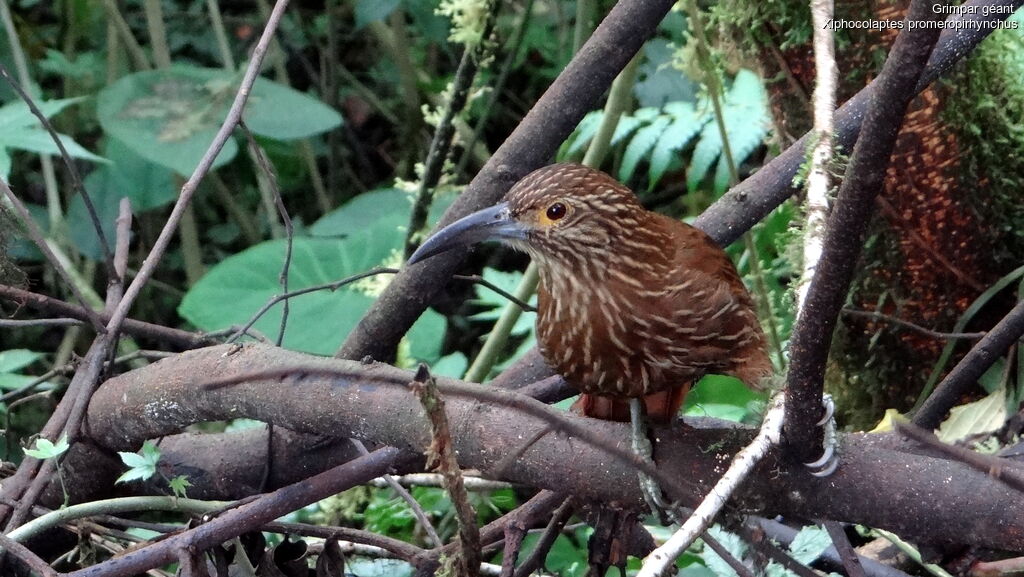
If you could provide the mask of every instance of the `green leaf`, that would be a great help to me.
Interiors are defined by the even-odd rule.
[[[43,353],[33,351],[26,349],[8,349],[10,350],[0,351],[0,373],[10,373],[28,366],[42,357]]]
[[[171,479],[168,483],[169,487],[175,496],[183,498],[187,498],[187,488],[192,486],[186,475],[180,475]]]
[[[43,460],[57,457],[67,451],[69,446],[67,435],[63,434],[58,441],[54,443],[44,438],[40,437],[36,441],[34,449],[25,449],[24,452],[28,456]]]
[[[86,188],[92,195],[111,194],[118,198],[127,197],[131,200],[133,212],[141,212],[168,205],[177,199],[179,186],[175,183],[175,173],[162,165],[149,161],[117,139],[106,139],[103,152],[111,164],[104,165],[91,172],[85,179]]]
[[[708,533],[723,546],[734,557],[742,560],[746,554],[747,546],[737,535],[727,532],[715,525],[708,529]],[[705,545],[700,555],[709,569],[714,572],[717,577],[736,577],[737,573],[730,565],[709,547]]]
[[[730,89],[723,102],[723,120],[734,162],[738,166],[761,144],[769,129],[769,121],[767,109],[767,96],[759,77],[749,70],[741,69],[737,74]],[[725,158],[722,154],[722,140],[717,121],[705,124],[700,138],[694,150],[687,178],[688,189],[694,190],[706,176],[712,164],[718,159],[713,189],[718,192],[724,191],[728,182],[729,173]]]
[[[396,188],[385,188],[365,192],[355,197],[340,207],[324,215],[311,225],[309,231],[312,236],[325,237],[346,236],[375,225],[383,219],[402,214],[407,222],[412,203],[409,193]]]
[[[401,227],[403,231],[408,222],[413,200],[410,193],[396,188],[383,188],[362,193],[338,208],[326,214],[310,226],[310,235],[324,237],[346,236],[372,226],[376,226],[385,219],[390,219],[394,227]],[[447,193],[437,193],[434,198],[429,211],[427,221],[430,226],[436,223],[458,195]]]
[[[399,5],[401,0],[357,0],[354,8],[355,16],[355,24],[356,30],[360,30],[370,23],[382,20],[388,17]]]
[[[659,116],[649,124],[637,130],[634,136],[627,145],[619,172],[619,180],[626,181],[631,179],[639,161],[651,151],[671,121],[669,116]]]
[[[169,69],[139,72],[122,78],[99,93],[97,104],[98,119],[105,132],[121,141],[147,159],[187,176],[194,170],[223,121],[237,90],[241,76],[221,69],[176,66]],[[260,77],[255,83],[242,117],[253,134],[281,140],[308,137],[332,129],[342,122],[339,114],[314,98]],[[238,151],[237,142],[229,139],[214,163],[215,167],[229,162]]]
[[[599,128],[603,118],[603,110],[597,110],[587,113],[582,119],[573,133],[567,141],[567,148],[562,156],[567,158],[580,153],[591,141]]]
[[[832,541],[826,530],[820,527],[813,525],[808,525],[803,528],[794,538],[789,547],[790,552],[795,560],[804,565],[809,565],[817,559],[826,549],[832,545]]]
[[[999,429],[1004,425],[1007,417],[1006,402],[1006,387],[1000,387],[990,394],[981,399],[952,408],[949,417],[939,425],[938,437],[942,441],[948,443],[954,443],[972,436],[990,433]]]
[[[456,352],[442,357],[431,366],[431,371],[433,375],[445,376],[453,378],[461,378],[465,373],[468,367],[468,360],[464,354],[460,352]]]
[[[278,280],[285,252],[285,239],[262,243],[226,259],[211,269],[185,296],[179,308],[180,315],[202,330],[215,330],[244,323],[272,297],[281,291]],[[392,218],[385,218],[376,225],[354,233],[343,239],[295,238],[289,274],[289,289],[294,290],[331,282],[368,270],[384,263],[392,264],[405,237]],[[372,303],[376,292],[391,278],[387,275],[345,286],[335,291],[319,291],[291,299],[288,326],[283,343],[286,348],[324,355],[333,354]],[[414,335],[423,326],[429,327],[429,335],[415,339],[412,347],[417,358],[428,361],[435,359],[440,348],[444,324],[443,317],[428,310],[410,332]],[[254,325],[256,329],[266,335],[277,336],[283,307],[278,303]]]
[[[765,394],[752,391],[736,378],[722,375],[708,375],[701,379],[687,396],[682,409],[683,414],[691,416],[706,416],[740,422],[744,422],[756,416],[757,411],[751,409],[765,398]]]
[[[11,161],[8,149],[24,150],[35,153],[57,155],[59,150],[51,135],[46,131],[24,103],[16,100],[0,107],[0,177],[8,178],[11,168]],[[66,135],[58,134],[69,155],[73,157],[99,162],[107,162],[103,158],[92,153]],[[82,100],[82,98],[67,99],[41,102],[37,104],[44,116],[49,117],[69,106]]]
[[[692,104],[685,102],[673,102],[665,107],[666,111],[672,119],[671,123],[661,134],[651,153],[649,172],[649,179],[648,190],[652,189],[661,179],[673,160],[677,157],[680,150],[686,146],[699,133],[701,129],[711,118],[706,115],[699,115]]]
[[[144,480],[153,476],[157,471],[156,467],[160,457],[160,452],[158,447],[151,441],[145,441],[139,453],[125,452],[118,452],[122,462],[130,469],[115,480],[115,483],[123,483],[134,480]]]
[[[7,103],[0,108],[0,134],[19,128],[29,128],[36,127],[41,129],[41,124],[24,101],[18,100]],[[71,98],[36,102],[37,107],[47,120],[67,107],[85,100],[85,97]]]

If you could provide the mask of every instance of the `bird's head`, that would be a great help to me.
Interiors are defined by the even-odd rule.
[[[426,240],[409,259],[410,264],[457,247],[464,247],[488,240],[499,240],[528,253],[541,264],[581,265],[610,262],[634,233],[644,227],[646,212],[630,190],[604,173],[579,164],[555,164],[534,171],[515,184],[501,203],[469,215],[447,226]]]

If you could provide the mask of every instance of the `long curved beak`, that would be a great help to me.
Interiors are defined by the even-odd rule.
[[[526,227],[511,217],[507,202],[503,202],[471,214],[445,227],[426,240],[409,258],[408,264],[413,264],[417,262],[458,247],[467,247],[488,240],[515,239],[526,239]]]

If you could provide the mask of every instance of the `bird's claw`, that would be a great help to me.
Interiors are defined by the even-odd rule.
[[[811,462],[803,463],[814,477],[824,478],[832,475],[838,467],[839,459],[835,452],[837,442],[836,425],[834,417],[835,405],[831,395],[825,394],[822,398],[822,405],[824,409],[824,415],[816,424],[823,427],[823,453],[819,458]]]
[[[640,399],[630,399],[630,409],[632,440],[632,448],[635,454],[639,456],[653,466],[653,447],[648,436],[644,401]],[[667,513],[673,510],[674,504],[668,502],[659,484],[654,478],[643,471],[638,471],[638,476],[642,493],[646,503],[654,515],[664,521]]]

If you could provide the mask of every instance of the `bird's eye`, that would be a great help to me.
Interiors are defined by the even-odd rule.
[[[547,208],[546,215],[549,220],[554,221],[558,220],[562,218],[566,215],[567,211],[566,206],[562,203],[558,202],[551,205]]]

